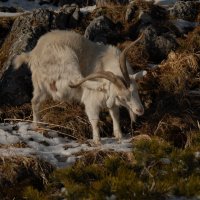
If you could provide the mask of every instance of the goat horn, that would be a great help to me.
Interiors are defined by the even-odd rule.
[[[124,78],[128,88],[130,85],[130,79],[126,64],[126,54],[129,49],[141,40],[144,36],[143,32],[138,39],[133,42],[121,52],[119,60],[120,66],[120,68],[122,72]]]
[[[126,88],[125,84],[121,79],[111,72],[107,71],[100,71],[102,72],[97,72],[87,76],[88,77],[83,78],[82,80],[75,84],[69,84],[69,87],[74,88],[78,87],[83,83],[88,80],[99,78],[103,78],[108,80],[112,82],[114,84],[120,89],[122,89]]]

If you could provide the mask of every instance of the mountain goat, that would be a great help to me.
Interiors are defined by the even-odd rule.
[[[31,69],[33,86],[34,88],[32,101],[33,119],[36,126],[40,119],[39,112],[39,107],[42,101],[44,101],[47,96],[49,96],[58,101],[64,100],[68,101],[72,99],[82,102],[85,106],[85,111],[91,124],[93,132],[93,140],[96,144],[100,143],[100,138],[98,125],[100,108],[107,107],[112,118],[113,122],[113,132],[115,137],[119,139],[123,138],[119,123],[119,106],[123,106],[127,108],[132,119],[137,115],[141,115],[144,113],[144,109],[140,100],[135,80],[143,76],[147,72],[143,71],[134,74],[128,62],[125,57],[127,51],[130,47],[121,52],[120,50],[113,46],[100,44],[95,43],[72,31],[67,31],[55,30],[44,35],[39,39],[34,49],[30,52],[16,56],[13,63],[16,69],[20,67],[23,63],[27,63]],[[140,37],[130,45],[132,46],[140,40]]]

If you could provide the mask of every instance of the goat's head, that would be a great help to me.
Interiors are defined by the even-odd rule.
[[[138,92],[136,81],[145,75],[146,75],[146,71],[142,71],[132,75],[129,74],[127,66],[128,62],[126,58],[126,54],[129,49],[141,40],[144,36],[144,34],[142,34],[138,39],[131,43],[131,45],[130,45],[121,52],[119,56],[119,63],[120,67],[123,77],[125,84],[126,89],[121,90],[117,96],[116,103],[117,104],[119,104],[125,107],[129,110],[131,118],[133,118],[133,113],[138,115],[142,115],[144,113],[144,109],[141,102],[139,97]]]
[[[128,47],[123,51],[121,53],[118,58],[119,58],[118,65],[119,63],[120,67],[123,77],[116,76],[116,75],[111,72],[107,71],[103,71],[91,74],[84,78],[78,83],[74,84],[71,84],[70,87],[77,87],[83,84],[88,85],[92,85],[91,83],[87,84],[86,83],[87,82],[91,80],[91,79],[102,78],[106,79],[110,81],[109,87],[107,89],[108,98],[106,102],[107,108],[111,108],[115,105],[120,106],[120,105],[125,107],[129,110],[130,116],[132,119],[135,113],[137,115],[141,115],[144,113],[144,109],[139,97],[138,92],[136,81],[138,79],[142,77],[146,74],[146,71],[142,71],[132,75],[129,75],[127,68],[126,52],[144,36],[142,35]],[[102,85],[98,87],[101,90]]]
[[[144,111],[144,109],[141,102],[138,94],[137,85],[135,79],[137,79],[141,77],[145,74],[146,71],[139,72],[133,75],[130,75],[130,82],[131,82],[129,87],[127,87],[127,85],[123,79],[115,75],[111,72],[105,71],[100,72],[94,73],[82,79],[82,80],[75,84],[70,84],[70,87],[75,88],[73,87],[78,87],[84,83],[90,81],[91,79],[102,78],[106,79],[110,81],[109,87],[107,89],[107,99],[106,104],[108,108],[112,108],[114,105],[121,106],[119,105],[126,107],[129,111],[132,118],[132,114],[142,115]],[[102,89],[102,85],[100,85],[97,89],[101,90]]]
[[[142,71],[133,75],[129,75],[130,80],[130,84],[128,88],[125,82],[119,78],[121,81],[122,88],[120,85],[120,87],[115,84],[111,84],[109,90],[109,97],[106,103],[108,108],[111,108],[113,105],[122,106],[126,107],[129,111],[131,116],[133,116],[133,114],[140,115],[141,115],[144,113],[144,109],[140,99],[139,97],[138,90],[136,82],[136,80],[142,77],[146,74],[146,71]]]

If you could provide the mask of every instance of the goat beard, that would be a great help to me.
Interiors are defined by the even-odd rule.
[[[129,109],[129,113],[131,121],[131,124],[136,121],[136,115],[133,111]]]

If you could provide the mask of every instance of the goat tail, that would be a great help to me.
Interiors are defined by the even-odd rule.
[[[30,58],[30,54],[28,53],[23,53],[19,55],[18,55],[14,58],[13,63],[15,69],[19,69],[23,63],[28,63]]]

